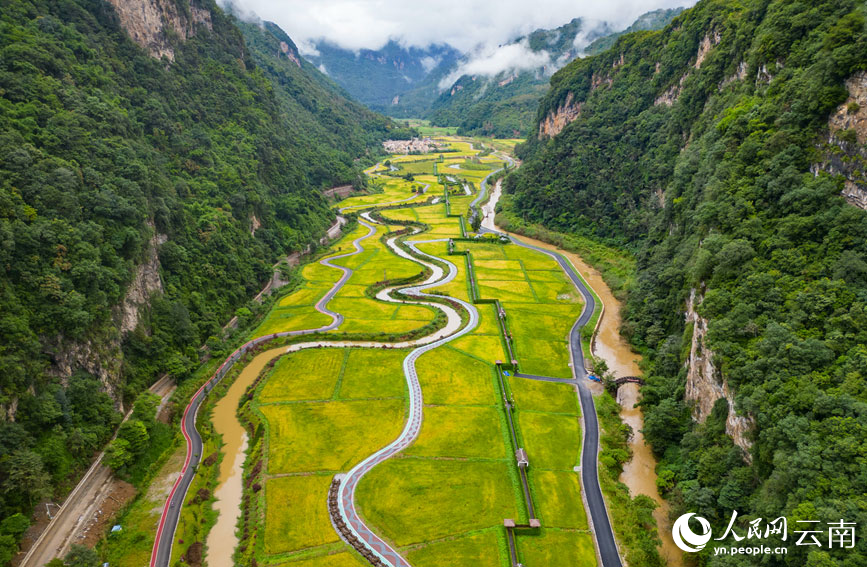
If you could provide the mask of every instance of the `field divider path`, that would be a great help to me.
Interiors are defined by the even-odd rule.
[[[581,331],[591,320],[596,307],[595,297],[570,262],[561,255],[543,248],[526,243],[506,233],[482,227],[479,232],[496,234],[507,237],[516,245],[542,253],[554,259],[582,296],[585,303],[581,314],[571,328],[569,336],[570,353],[572,361],[573,380],[556,380],[546,377],[527,375],[522,377],[548,381],[562,381],[575,384],[578,390],[583,422],[583,441],[581,455],[581,477],[582,491],[586,500],[590,523],[602,567],[622,567],[622,563],[605,501],[602,493],[598,475],[599,427],[592,393],[588,385],[589,381],[582,345]]]

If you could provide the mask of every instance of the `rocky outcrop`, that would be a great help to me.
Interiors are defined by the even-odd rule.
[[[852,205],[867,210],[867,72],[861,70],[845,81],[849,96],[828,119],[828,137],[823,149],[824,161],[814,165],[811,169],[815,176],[821,171],[843,177],[844,186],[841,194]]]
[[[295,50],[284,41],[280,41],[280,48],[282,53],[287,56],[287,58],[294,62],[300,69],[301,63],[298,55]]]
[[[748,69],[748,65],[745,61],[741,61],[735,73],[723,79],[719,86],[720,90],[721,89],[735,82],[740,81],[746,78]]]
[[[693,418],[700,423],[706,421],[718,399],[725,398],[728,403],[728,416],[726,422],[726,432],[738,446],[744,450],[747,461],[751,461],[750,449],[752,444],[747,435],[754,425],[751,418],[738,415],[735,409],[734,397],[725,378],[721,376],[713,361],[714,353],[706,346],[706,337],[708,322],[696,312],[696,307],[701,303],[702,298],[693,287],[687,305],[686,322],[693,325],[692,341],[687,366],[687,375],[685,399],[693,405]]]
[[[603,85],[611,86],[613,83],[613,79],[610,75],[598,73],[594,72],[591,77],[591,92],[595,90]]]
[[[183,41],[196,34],[200,27],[212,29],[211,12],[199,4],[197,0],[190,0],[186,10],[181,3],[175,0],[108,0],[114,7],[122,25],[133,41],[148,51],[153,57],[160,58],[164,56],[173,61],[175,54],[171,40],[173,36]]]
[[[123,301],[119,307],[118,328],[122,335],[135,329],[140,319],[140,310],[147,306],[149,300],[155,292],[163,292],[163,287],[159,272],[160,265],[158,255],[159,246],[165,242],[167,237],[156,232],[153,223],[148,224],[154,232],[148,247],[147,257],[144,262],[136,267],[133,280],[128,288]]]
[[[51,360],[51,365],[48,370],[48,374],[58,377],[65,388],[70,376],[79,371],[83,371],[99,379],[103,388],[116,402],[122,412],[121,392],[118,387],[122,369],[121,335],[111,324],[94,331],[87,339],[73,342],[62,336],[46,341],[45,349]]]
[[[677,100],[682,90],[685,81],[688,74],[684,74],[677,83],[671,86],[654,100],[654,106],[664,105],[671,107]]]
[[[573,100],[574,96],[570,91],[564,101],[554,112],[548,114],[544,120],[539,124],[539,137],[553,137],[560,133],[566,125],[577,119],[581,112],[582,103]]]
[[[719,32],[716,31],[712,32],[708,32],[703,38],[699,45],[698,51],[696,55],[696,60],[694,66],[695,69],[699,69],[713,47],[721,41],[721,36]]]

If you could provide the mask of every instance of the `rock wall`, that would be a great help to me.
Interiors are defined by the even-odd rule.
[[[280,41],[280,48],[282,53],[287,56],[287,58],[294,62],[300,69],[301,63],[298,55],[296,51],[284,41]]]
[[[148,224],[153,232],[145,260],[135,267],[133,278],[122,301],[114,308],[112,320],[90,332],[88,338],[72,342],[60,335],[46,342],[46,350],[52,361],[47,373],[59,378],[64,387],[71,375],[78,371],[84,371],[98,378],[104,389],[118,404],[118,409],[123,410],[121,403],[121,393],[118,388],[122,367],[123,354],[121,348],[123,337],[137,327],[142,317],[142,310],[146,309],[152,296],[164,290],[159,272],[160,266],[158,254],[159,246],[166,242],[167,237],[157,232],[152,222]]]
[[[701,424],[709,416],[717,400],[724,397],[727,401],[729,410],[726,425],[726,433],[733,439],[734,443],[744,450],[747,461],[751,461],[750,449],[752,444],[747,435],[754,425],[751,418],[738,415],[735,409],[734,396],[730,389],[726,380],[714,365],[713,359],[714,353],[706,346],[707,321],[696,312],[696,307],[701,303],[702,298],[693,287],[687,305],[686,322],[694,324],[689,358],[686,364],[688,369],[686,386],[685,399],[693,404],[693,418]]]
[[[828,123],[828,136],[823,148],[824,161],[813,165],[812,170],[815,176],[821,171],[843,177],[844,185],[841,195],[852,205],[867,210],[867,71],[859,71],[845,82],[850,97],[831,114]]]
[[[198,0],[189,0],[189,11],[180,11],[176,0],[109,0],[116,10],[122,25],[133,41],[148,51],[155,59],[165,56],[170,60],[174,60],[174,49],[169,37],[175,36],[182,41],[196,34],[200,26],[212,30],[211,12],[199,4]]]
[[[549,113],[539,126],[539,137],[551,137],[555,136],[561,132],[565,126],[576,119],[580,116],[582,106],[581,102],[575,102],[573,94],[569,92],[564,102],[559,106],[555,112]]]
[[[696,61],[694,65],[694,69],[699,69],[709,53],[715,45],[717,45],[721,40],[721,35],[715,31],[713,32],[708,32],[703,38],[699,45],[699,48],[696,55]]]
[[[165,242],[167,237],[156,232],[153,223],[148,223],[154,232],[149,244],[146,261],[136,267],[135,274],[122,303],[119,307],[118,328],[122,335],[135,329],[140,319],[140,310],[145,307],[154,292],[163,292],[164,290],[159,273],[160,265],[158,255],[159,246]]]

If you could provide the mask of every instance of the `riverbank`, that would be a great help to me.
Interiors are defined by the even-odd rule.
[[[640,376],[640,355],[634,353],[620,331],[622,320],[621,314],[622,304],[616,297],[600,272],[591,266],[578,254],[543,241],[523,235],[509,232],[496,224],[495,215],[496,206],[502,194],[502,187],[499,181],[493,189],[489,200],[483,208],[483,227],[509,233],[532,245],[558,252],[569,260],[595,292],[605,306],[593,345],[593,354],[603,359],[611,372],[618,376]],[[623,464],[619,480],[628,487],[630,496],[645,495],[654,501],[657,506],[653,513],[661,543],[658,551],[666,565],[673,567],[683,567],[682,554],[671,539],[671,525],[668,515],[670,505],[659,495],[656,485],[656,460],[641,431],[643,427],[643,414],[636,405],[641,398],[638,384],[625,384],[618,389],[617,401],[621,408],[619,413],[621,421],[633,429],[628,441],[631,458]]]

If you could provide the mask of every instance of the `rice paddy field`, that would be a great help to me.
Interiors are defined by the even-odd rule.
[[[292,565],[329,566],[352,566],[365,564],[354,551],[340,540],[330,522],[325,497],[334,474],[346,470],[396,437],[403,427],[407,401],[402,362],[408,351],[389,350],[324,348],[299,351],[280,357],[257,389],[254,398],[254,407],[261,417],[266,431],[264,539],[263,552],[267,564],[292,561]]]
[[[366,522],[416,566],[507,567],[510,561],[503,519],[511,518],[522,524],[529,520],[513,450],[495,362],[509,359],[494,304],[477,304],[481,321],[472,332],[421,356],[416,365],[424,399],[422,430],[414,443],[399,455],[375,467],[358,483],[357,505]],[[401,366],[407,350],[321,348],[282,355],[256,389],[253,404],[265,427],[264,512],[259,524],[263,540],[260,565],[302,567],[355,567],[368,564],[338,537],[329,520],[325,497],[332,478],[396,438],[404,425],[407,408],[406,385]],[[526,566],[595,566],[594,548],[582,502],[578,472],[581,442],[580,413],[574,386],[506,376],[505,386],[514,402],[518,442],[530,456],[529,484],[542,529],[516,531],[519,559]],[[480,296],[501,301],[522,372],[571,378],[566,335],[583,308],[580,298],[554,261],[544,255],[512,245],[460,241],[454,248],[470,252]],[[409,331],[430,322],[435,314],[430,308],[380,302],[366,297],[365,288],[379,281],[418,274],[420,267],[391,253],[379,239],[387,229],[378,226],[376,235],[364,241],[364,253],[334,261],[356,271],[328,306],[346,317],[340,331],[379,333]],[[469,301],[470,284],[464,255],[448,255],[447,238],[461,236],[459,218],[447,217],[444,202],[433,205],[384,210],[387,219],[424,221],[431,229],[412,240],[444,240],[417,245],[420,250],[449,260],[459,268],[456,279],[431,291]],[[261,335],[317,322],[314,304],[340,276],[339,271],[312,263],[303,269],[305,284],[279,302],[257,332]],[[418,161],[422,156],[394,156],[391,164],[416,175],[416,182],[433,180],[433,160]],[[468,141],[445,137],[461,154],[450,153],[437,167],[447,176],[442,164],[480,164],[470,159],[479,152]],[[454,169],[457,175],[475,184],[502,163],[482,156],[483,169]],[[340,204],[360,207],[387,201],[381,194],[350,198]],[[368,229],[360,227],[334,245],[333,255],[344,251]],[[464,214],[472,197],[451,197],[452,214]],[[394,184],[391,196],[407,191]]]

